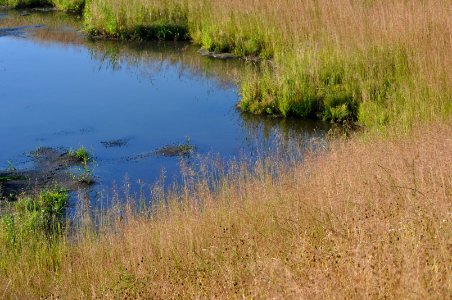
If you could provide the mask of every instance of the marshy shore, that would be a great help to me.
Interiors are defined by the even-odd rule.
[[[135,0],[0,0],[0,4],[15,8],[49,6],[79,14],[83,20],[83,30],[92,37],[115,39],[189,40],[209,53],[222,53],[251,60],[263,72],[239,74],[240,109],[247,113],[264,114],[280,117],[314,118],[362,129],[348,137],[336,137],[324,151],[312,153],[303,148],[303,161],[291,160],[288,152],[257,160],[251,168],[242,162],[231,162],[227,172],[210,165],[202,170],[216,170],[214,174],[188,169],[182,183],[167,188],[155,184],[151,199],[130,197],[103,211],[81,210],[76,222],[65,217],[67,190],[58,188],[21,195],[0,218],[0,298],[131,298],[135,299],[162,298],[291,298],[295,299],[372,298],[449,298],[452,291],[451,270],[452,220],[452,128],[450,116],[452,106],[451,3],[445,0],[413,1],[351,1],[345,0],[279,1]],[[8,181],[21,179],[0,173],[0,180]],[[176,150],[190,152],[187,144],[178,144]],[[172,155],[169,147],[160,149]]]
[[[226,3],[202,0],[153,1],[75,0],[1,0],[0,4],[15,7],[53,6],[59,9],[80,13],[84,21],[86,32],[93,36],[121,39],[189,39],[206,50],[220,53],[227,52],[239,57],[255,57],[260,59],[264,71],[260,74],[243,75],[240,88],[242,98],[239,105],[242,110],[251,113],[310,118],[318,118],[335,122],[355,122],[378,131],[384,131],[390,128],[406,130],[416,121],[443,118],[449,115],[452,83],[450,71],[451,61],[450,19],[451,2],[443,0],[393,2],[395,1],[365,2],[338,0],[333,3],[321,0],[307,2],[293,1],[279,1],[277,5],[272,1],[230,1]]]

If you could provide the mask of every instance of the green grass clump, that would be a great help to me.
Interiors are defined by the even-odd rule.
[[[26,197],[17,201],[15,205],[17,213],[17,217],[21,222],[22,230],[28,230],[35,231],[44,230],[47,232],[59,232],[63,221],[68,199],[67,191],[59,189],[55,189],[51,190],[47,190],[40,192],[36,197]]]
[[[44,272],[51,270],[55,272],[61,266],[63,259],[63,250],[67,235],[67,225],[65,213],[68,201],[67,191],[59,189],[44,190],[35,196],[28,196],[21,198],[15,202],[10,204],[10,209],[0,215],[0,277],[7,278],[11,276],[9,268],[14,265],[14,272],[27,272],[24,266],[29,265]],[[28,286],[32,289],[36,289],[36,294],[40,293],[36,286]]]
[[[242,83],[242,99],[240,105],[242,110],[258,114],[270,114],[286,116],[294,116],[306,118],[319,118],[326,121],[336,122],[364,120],[360,117],[360,108],[363,103],[369,102],[378,104],[386,112],[383,107],[392,101],[399,101],[394,97],[401,96],[395,92],[409,77],[406,56],[391,49],[369,49],[361,53],[357,52],[347,56],[338,55],[332,50],[314,53],[315,50],[307,50],[296,55],[287,54],[282,58],[278,58],[278,68],[268,67],[264,69],[263,74],[249,78]],[[379,121],[383,124],[388,123],[388,116],[379,116]]]
[[[45,190],[34,196],[28,196],[21,198],[12,204],[10,212],[0,216],[0,241],[15,250],[20,250],[23,244],[28,242],[30,238],[36,235],[41,235],[49,236],[57,234],[61,234],[64,226],[65,217],[65,213],[68,201],[67,191],[59,189],[52,189],[50,190]]]
[[[69,150],[68,155],[68,156],[73,158],[82,163],[86,165],[92,156],[90,154],[84,146],[81,147],[75,150]]]

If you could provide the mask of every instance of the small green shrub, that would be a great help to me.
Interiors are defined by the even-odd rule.
[[[49,233],[54,232],[60,232],[68,201],[67,191],[59,189],[54,189],[52,190],[46,190],[33,197],[29,196],[18,200],[15,207],[17,213],[16,217],[21,221],[22,230],[29,231],[36,231],[43,230]]]

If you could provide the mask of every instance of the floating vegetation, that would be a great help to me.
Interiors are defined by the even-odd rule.
[[[187,156],[191,154],[194,150],[194,146],[190,144],[190,140],[187,136],[185,144],[179,144],[167,145],[155,151],[155,154],[163,156],[169,156],[167,157],[178,156]]]

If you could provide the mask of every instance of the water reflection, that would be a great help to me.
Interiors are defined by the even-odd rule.
[[[8,18],[0,20],[0,27],[21,29],[21,32],[27,32],[28,37],[41,44],[50,44],[55,43],[68,46],[85,46],[91,54],[93,59],[100,63],[99,68],[110,68],[114,70],[119,70],[125,66],[141,70],[140,76],[145,78],[148,73],[145,69],[152,68],[157,69],[165,64],[177,65],[181,73],[190,73],[195,76],[218,80],[219,84],[228,88],[237,83],[240,76],[244,72],[255,72],[257,65],[237,60],[221,60],[204,57],[198,54],[199,47],[194,46],[188,42],[171,42],[165,41],[151,42],[88,39],[82,32],[82,24],[78,17],[56,12],[36,12],[22,16],[20,12],[9,12]]]

